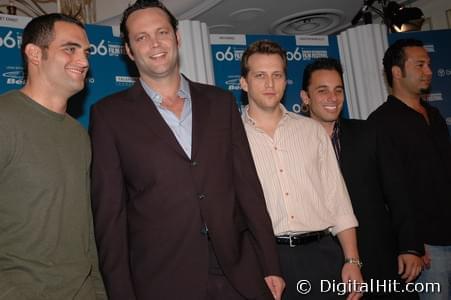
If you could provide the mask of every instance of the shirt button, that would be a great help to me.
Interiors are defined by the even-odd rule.
[[[274,147],[274,150],[278,150],[278,148],[276,147]]]
[[[290,193],[286,192],[285,195],[288,196],[289,194]]]
[[[291,219],[294,219],[294,216],[291,216]]]
[[[194,167],[198,165],[197,161],[192,161],[191,163],[191,167],[192,166]]]
[[[281,172],[279,173],[283,173],[283,169],[278,170]]]

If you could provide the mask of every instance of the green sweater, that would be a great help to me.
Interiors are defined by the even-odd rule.
[[[18,91],[12,91],[0,96],[0,299],[17,300],[31,300],[51,299],[60,300],[73,299],[86,300],[106,298],[98,268],[93,232],[89,185],[90,149],[89,137],[83,127],[68,115],[63,115],[50,111]]]

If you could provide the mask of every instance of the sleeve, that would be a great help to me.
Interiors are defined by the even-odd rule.
[[[92,148],[92,203],[95,235],[98,249],[99,263],[109,300],[134,300],[135,296],[130,273],[127,226],[127,197],[119,153],[115,143],[113,131],[99,109],[95,105],[91,112],[90,129]]]
[[[326,202],[330,212],[334,217],[334,225],[331,229],[332,234],[335,235],[347,229],[357,227],[358,223],[353,211],[353,210],[349,195],[335,154],[331,140],[322,127],[318,130],[320,145],[318,156],[320,157],[320,169],[322,180],[325,190]]]
[[[270,218],[267,210],[263,192],[254,163],[249,145],[241,118],[234,99],[231,96],[232,110],[232,133],[233,155],[233,175],[237,198],[244,213],[249,228],[255,240],[255,249],[263,271],[264,276],[274,275],[281,276],[279,261],[274,235]]]
[[[98,257],[95,240],[93,225],[93,221],[92,210],[89,208],[87,218],[89,221],[89,225],[88,256],[91,262],[90,280],[92,284],[96,298],[95,299],[101,300],[105,300],[107,299],[102,277],[99,270],[98,261]],[[84,149],[86,149],[85,157],[86,165],[86,196],[90,204],[91,204],[90,186],[91,182],[90,176],[89,169],[91,165],[91,149],[90,140],[88,135],[83,127],[82,133],[82,137],[85,142],[85,146]]]
[[[96,245],[93,225],[92,221],[90,225],[89,238],[89,256],[91,260],[91,267],[92,265],[91,274],[91,278],[96,296],[96,300],[106,300],[107,298],[105,289],[102,277],[99,270],[98,257]],[[92,220],[92,214],[90,214],[90,220]]]
[[[3,274],[0,274],[0,300],[12,300],[10,299],[18,300],[34,300],[34,297],[33,299],[29,298],[22,294],[19,288],[11,285],[11,284],[6,278],[5,279]]]
[[[11,137],[11,130],[0,120],[0,178],[11,159],[12,155],[12,149],[14,142]],[[10,281],[7,275],[3,270],[0,264],[0,300],[7,300],[11,299],[20,300],[32,300],[23,294],[21,289]],[[1,193],[1,186],[0,184],[0,195]]]
[[[102,277],[99,270],[98,260],[95,241],[93,229],[91,226],[90,239],[90,253],[89,253],[91,260],[92,267],[91,276],[91,280],[92,280],[97,300],[107,300],[107,298],[105,288],[103,282]]]
[[[380,180],[382,184],[382,188],[385,198],[386,204],[390,212],[392,223],[395,229],[398,243],[398,249],[399,253],[415,252],[422,255],[424,252],[424,247],[422,242],[416,225],[412,203],[413,199],[409,199],[409,191],[400,158],[397,153],[389,135],[376,129],[374,125],[369,128],[376,141],[376,157]]]
[[[2,174],[4,169],[5,169],[12,157],[12,152],[11,148],[12,148],[14,144],[12,143],[14,142],[11,137],[11,129],[7,128],[5,124],[3,122],[0,115],[0,146],[1,144],[0,151],[0,174]]]

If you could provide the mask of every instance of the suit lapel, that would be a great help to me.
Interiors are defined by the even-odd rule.
[[[160,113],[157,109],[155,105],[146,93],[142,87],[139,80],[130,91],[131,97],[135,105],[137,121],[146,124],[148,130],[152,131],[156,136],[167,144],[179,154],[185,157],[187,157],[184,151],[178,142],[172,131],[163,118]]]
[[[190,81],[190,91],[192,103],[192,110],[193,114],[192,119],[192,152],[191,156],[193,160],[195,158],[199,148],[201,140],[205,131],[206,124],[209,117],[210,101],[206,100],[209,97],[200,91],[199,85]]]

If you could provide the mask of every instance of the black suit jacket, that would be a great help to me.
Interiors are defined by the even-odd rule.
[[[339,133],[341,149],[340,164],[356,216],[359,222],[357,233],[359,252],[364,263],[362,272],[366,280],[373,279],[397,279],[397,257],[399,253],[409,250],[413,250],[422,253],[423,247],[421,239],[418,235],[413,216],[411,199],[408,197],[406,184],[401,172],[399,160],[384,140],[385,138],[370,127],[368,121],[341,119]]]
[[[272,227],[243,126],[232,95],[215,87],[190,82],[193,115],[192,128],[192,159],[188,158],[142,86],[138,81],[131,89],[110,96],[93,106],[91,118],[91,131],[93,151],[92,179],[93,187],[93,205],[96,238],[98,246],[100,266],[110,300],[149,299],[204,299],[207,285],[208,265],[208,240],[203,231],[205,223],[208,227],[210,240],[224,273],[234,287],[244,296],[251,299],[271,299],[270,293],[264,282],[264,275],[280,275],[278,260]]]

